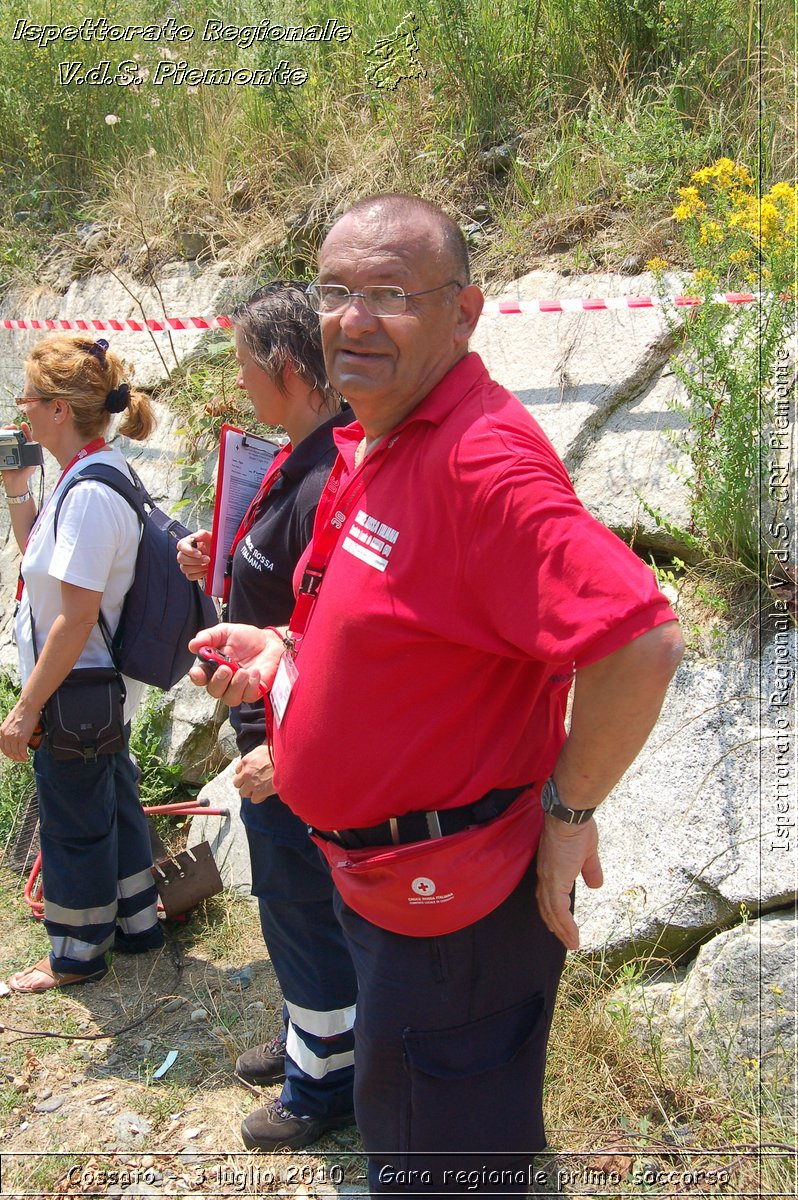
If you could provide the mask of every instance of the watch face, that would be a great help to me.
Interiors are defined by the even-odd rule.
[[[554,788],[550,779],[544,783],[541,793],[541,805],[544,811],[548,812],[556,801],[555,799]]]

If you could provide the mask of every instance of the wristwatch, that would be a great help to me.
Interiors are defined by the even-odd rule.
[[[544,812],[568,824],[577,825],[584,823],[593,816],[596,808],[577,809],[569,808],[561,803],[558,791],[554,781],[551,776],[544,784],[541,793],[541,805]]]

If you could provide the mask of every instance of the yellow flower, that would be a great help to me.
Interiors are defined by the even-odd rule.
[[[693,281],[700,284],[705,283],[713,283],[717,281],[715,275],[710,270],[703,268],[698,268],[693,275]]]
[[[780,215],[776,205],[770,200],[764,199],[759,202],[759,238],[764,243],[777,233],[780,223]]]
[[[722,157],[709,167],[702,168],[693,173],[692,180],[701,186],[712,186],[718,191],[727,191],[734,186],[752,186],[754,181],[748,169],[741,164],[737,164],[727,157]]]
[[[674,209],[673,216],[675,220],[683,220],[693,216],[707,208],[706,204],[701,198],[697,188],[692,186],[677,188],[677,193],[681,198],[683,203],[679,205]]]
[[[794,187],[786,182],[778,182],[772,186],[766,198],[775,201],[783,199],[789,202],[795,203],[796,199],[796,191]]]
[[[701,222],[699,242],[703,245],[708,245],[712,243],[719,243],[723,241],[724,235],[721,227],[716,221],[710,220]]]
[[[758,271],[751,271],[745,274],[745,280],[751,287],[757,287],[768,283],[772,277],[771,272],[767,267],[763,267]]]
[[[655,274],[660,274],[666,270],[668,265],[666,260],[658,256],[654,256],[645,263],[645,269]]]
[[[729,263],[736,265],[741,265],[747,262],[751,254],[751,249],[746,247],[742,247],[729,255]]]

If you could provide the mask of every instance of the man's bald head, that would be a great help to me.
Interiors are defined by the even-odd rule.
[[[438,254],[448,273],[465,285],[471,281],[467,244],[460,228],[439,206],[420,197],[409,193],[384,193],[365,197],[355,203],[339,220],[346,221],[351,219],[364,224],[372,222],[379,226],[395,225],[414,226],[418,229],[426,226],[429,231],[433,252]],[[330,232],[336,228],[337,221]]]
[[[466,246],[459,228],[438,207],[411,195],[387,194],[362,199],[335,223],[322,245],[319,258],[319,288],[333,289],[341,304],[321,313],[322,343],[329,378],[350,403],[370,442],[401,423],[468,351],[468,342],[484,303],[480,289],[469,284]],[[398,312],[380,313],[378,299],[384,291],[404,293]]]

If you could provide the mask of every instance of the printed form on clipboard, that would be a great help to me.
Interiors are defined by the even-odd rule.
[[[238,528],[265,474],[286,438],[267,439],[226,424],[221,429],[210,555],[211,561],[207,576],[206,591],[214,597],[222,597],[224,590],[224,580],[229,551]]]

